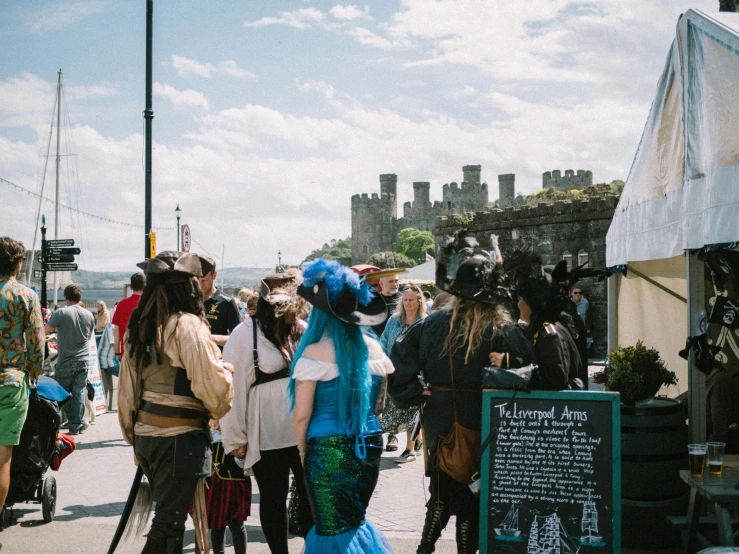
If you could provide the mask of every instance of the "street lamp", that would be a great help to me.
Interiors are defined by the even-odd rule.
[[[176,212],[177,226],[177,251],[180,251],[180,213],[181,211],[179,207],[178,203],[175,212]]]

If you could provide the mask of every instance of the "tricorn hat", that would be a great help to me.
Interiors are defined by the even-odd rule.
[[[175,251],[162,251],[154,257],[136,264],[147,276],[169,274],[173,276],[177,275],[203,277],[202,266],[202,259],[195,253],[186,253]]]
[[[293,295],[295,290],[296,275],[287,273],[279,273],[265,277],[261,280],[260,291],[260,296],[265,300],[271,304],[289,302],[294,299]]]
[[[365,283],[361,281],[357,273],[333,260],[319,259],[305,264],[302,268],[304,281],[298,288],[297,293],[316,308],[332,315],[338,319],[347,323],[364,326],[372,326],[380,324],[387,318],[387,309],[385,301],[379,296]]]
[[[436,286],[455,296],[487,304],[512,304],[512,299],[507,286],[507,281],[497,246],[497,236],[491,236],[492,251],[481,250],[475,237],[468,234],[466,230],[462,230],[447,238],[442,242],[437,260],[436,277]]]

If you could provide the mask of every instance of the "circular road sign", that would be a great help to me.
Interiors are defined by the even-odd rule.
[[[191,232],[188,224],[184,224],[182,228],[182,252],[189,252],[191,247]]]

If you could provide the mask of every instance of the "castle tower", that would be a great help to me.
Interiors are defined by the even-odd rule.
[[[552,189],[564,192],[567,192],[574,189],[581,190],[593,185],[593,176],[592,171],[579,169],[576,174],[572,169],[567,169],[563,177],[560,170],[555,170],[543,173],[542,178],[542,187],[546,189]]]
[[[430,207],[430,182],[413,182],[414,198],[413,205],[415,213],[420,215],[426,213],[428,207]]]
[[[499,187],[499,201],[498,206],[502,209],[513,207],[515,199],[515,174],[503,174],[498,175]]]
[[[481,165],[468,165],[463,167],[463,183],[480,184],[481,180]]]
[[[369,197],[367,193],[353,195],[351,199],[352,243],[352,264],[365,263],[373,253],[391,251],[394,238],[394,223],[397,217],[397,174],[382,174],[380,178],[380,195],[373,193]]]

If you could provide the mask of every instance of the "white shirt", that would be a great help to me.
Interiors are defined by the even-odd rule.
[[[261,459],[260,450],[273,450],[297,445],[297,440],[293,431],[290,399],[287,390],[289,378],[279,379],[253,387],[255,376],[254,368],[252,318],[247,317],[245,321],[236,327],[231,334],[223,350],[223,359],[234,366],[233,384],[234,394],[231,410],[219,421],[225,450],[229,453],[247,443],[246,455],[243,467],[248,469]],[[275,373],[288,366],[278,349],[263,335],[257,324],[257,346],[260,370],[265,373]]]

